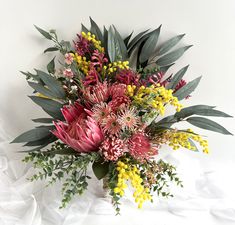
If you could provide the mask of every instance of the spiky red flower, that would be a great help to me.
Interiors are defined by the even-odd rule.
[[[182,78],[176,86],[174,90],[174,92],[175,92],[181,88],[188,83],[183,79]]]
[[[139,77],[139,75],[135,72],[131,70],[127,69],[123,70],[120,70],[116,75],[116,80],[121,83],[128,85],[134,84],[132,85],[138,85]]]
[[[148,159],[152,156],[157,154],[158,152],[156,148],[152,147],[150,142],[146,135],[142,133],[136,133],[130,138],[128,148],[131,155],[135,158],[139,160]]]
[[[74,43],[75,49],[78,54],[78,55],[83,56],[90,51],[90,42],[81,35],[77,34],[78,39],[75,43],[75,40]]]
[[[97,151],[100,144],[103,141],[104,137],[103,133],[98,124],[98,123],[87,114],[83,106],[82,106],[77,102],[74,103],[76,104],[68,106],[64,106],[62,110],[63,115],[67,123],[60,121],[54,123],[56,129],[51,132],[66,144],[71,147],[75,150],[79,152],[86,152]]]
[[[108,160],[115,161],[124,154],[124,141],[114,136],[109,136],[103,141],[99,149],[100,149],[101,154],[103,155],[105,160]]]
[[[93,86],[89,86],[85,88],[84,93],[84,97],[86,100],[87,101],[92,104],[96,104],[107,101],[109,97],[109,90],[107,82],[100,83],[99,81],[99,83]]]

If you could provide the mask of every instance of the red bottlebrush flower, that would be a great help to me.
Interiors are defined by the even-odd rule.
[[[116,161],[120,157],[124,154],[124,141],[114,136],[109,136],[103,141],[99,149],[100,149],[100,151],[106,160]]]
[[[163,80],[163,78],[165,74],[162,72],[158,72],[157,74],[153,74],[149,76],[148,81],[149,83],[156,84],[160,84],[160,85],[165,87],[169,82],[169,80],[167,79]]]
[[[75,49],[78,54],[78,55],[83,56],[87,53],[90,52],[90,42],[81,35],[77,34],[78,39],[79,40],[75,42],[74,40]]]
[[[136,133],[130,138],[128,147],[129,149],[130,154],[135,158],[139,160],[148,159],[152,156],[158,154],[157,149],[152,147],[150,142],[148,138],[142,133]]]
[[[100,82],[94,86],[89,86],[85,88],[84,93],[84,97],[86,100],[87,101],[92,104],[96,104],[107,101],[109,97],[109,90],[107,82],[100,83]]]
[[[116,115],[115,114],[111,114],[111,115],[107,117],[108,118],[104,120],[102,126],[104,131],[108,133],[113,135],[117,135],[121,130],[121,126]]]
[[[99,145],[103,141],[104,137],[103,133],[96,121],[89,116],[86,112],[83,106],[76,102],[74,105],[66,106],[63,107],[62,112],[67,123],[60,121],[54,123],[56,129],[51,132],[66,144],[71,147],[75,150],[79,152],[87,152],[98,151]]]
[[[105,54],[98,51],[99,50],[94,50],[93,54],[92,52],[92,58],[91,56],[92,62],[92,64],[95,66],[100,67],[98,68],[102,69],[104,64],[108,62],[108,60],[105,56]]]
[[[132,109],[126,108],[122,110],[121,110],[118,117],[118,121],[121,125],[122,129],[132,129],[132,130],[136,128],[138,125],[140,121],[135,111],[135,108],[130,108]]]
[[[106,104],[107,103],[101,102],[100,104],[96,104],[92,109],[93,115],[92,113],[92,118],[93,118],[100,123],[101,123],[108,118],[108,117],[111,113],[111,107]]]
[[[84,81],[83,82],[84,86],[93,85],[95,85],[99,83],[99,76],[100,76],[98,72],[96,70],[94,66],[95,65],[90,64],[89,66],[89,70],[87,75],[86,76]]]
[[[127,70],[120,70],[116,75],[116,80],[121,83],[128,85],[129,85],[133,84],[137,86],[139,81],[139,75],[135,72],[131,70],[125,69]]]
[[[183,79],[182,78],[176,86],[174,90],[174,92],[175,92],[181,88],[188,83]]]

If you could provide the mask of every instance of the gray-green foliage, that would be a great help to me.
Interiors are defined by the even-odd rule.
[[[73,149],[73,153],[66,145],[56,142],[51,148],[50,150],[38,152],[31,152],[24,158],[23,162],[33,162],[34,167],[39,171],[30,178],[31,181],[47,179],[49,185],[54,183],[58,181],[62,181],[62,203],[61,208],[65,207],[71,200],[74,195],[80,195],[86,190],[88,185],[87,180],[91,178],[87,174],[87,169],[90,163],[92,163],[97,160],[100,156],[96,153],[84,154],[78,154]],[[67,148],[67,152],[65,151]]]

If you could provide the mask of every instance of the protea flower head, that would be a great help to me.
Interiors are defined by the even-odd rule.
[[[99,145],[103,141],[104,137],[103,133],[99,126],[97,122],[89,116],[84,107],[77,102],[73,105],[63,107],[62,112],[66,122],[59,121],[54,123],[56,130],[52,131],[53,134],[66,144],[71,147],[75,150],[79,152],[85,152],[98,151]]]

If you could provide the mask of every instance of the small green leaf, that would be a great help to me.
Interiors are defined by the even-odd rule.
[[[47,86],[48,88],[54,95],[55,96],[60,99],[65,99],[66,95],[64,90],[61,84],[57,79],[46,73],[42,71],[38,70],[36,70],[37,74],[41,79]]]
[[[107,174],[109,170],[109,162],[104,162],[98,161],[97,163],[97,161],[93,163],[92,168],[95,175],[99,180],[105,177]]]
[[[193,125],[202,129],[208,130],[220,133],[227,135],[232,135],[232,133],[231,133],[222,126],[219,124],[209,119],[201,117],[190,117],[186,119],[186,121]]]
[[[191,81],[182,87],[174,93],[174,97],[175,96],[179,99],[177,100],[181,100],[185,98],[189,95],[195,90],[199,83],[201,79],[201,76]]]
[[[36,96],[29,96],[29,98],[38,105],[46,112],[51,116],[56,119],[63,120],[64,117],[63,116],[61,112],[61,108],[64,106],[60,103],[52,100]]]
[[[189,66],[190,65],[188,65],[184,67],[177,72],[173,77],[170,82],[166,87],[166,89],[175,89],[175,88],[180,81],[183,77],[187,70]]]
[[[112,27],[110,27],[108,31],[108,43],[107,48],[108,46],[108,54],[111,62],[114,62],[116,58],[116,49],[115,40]]]
[[[19,143],[28,142],[37,141],[46,137],[49,135],[50,135],[50,131],[46,128],[37,128],[30,130],[26,132],[25,132],[14,139],[11,143]]]
[[[55,58],[55,57],[48,63],[47,68],[48,72],[54,74],[55,70],[55,60],[54,62]]]
[[[152,54],[153,54],[158,41],[159,36],[161,27],[161,24],[157,29],[152,32],[151,33],[146,41],[143,46],[141,50],[140,56],[139,59],[140,63],[142,63],[148,60]]]
[[[196,150],[190,149],[192,151],[199,152],[199,151],[196,145],[192,139],[188,138],[188,140],[191,146],[193,146],[195,149]]]
[[[176,45],[185,35],[186,34],[182,34],[177,36],[176,36],[163,43],[159,49],[157,53],[158,56],[159,54],[159,56],[164,54],[166,53]]]
[[[186,51],[191,47],[193,46],[191,45],[183,47],[182,47],[175,50],[165,55],[164,55],[157,60],[156,63],[159,66],[165,66],[173,63],[181,57],[184,53]]]
[[[60,50],[56,47],[50,47],[45,50],[44,49],[44,53],[57,51]]]
[[[34,25],[37,30],[46,38],[50,40],[52,40],[52,37],[49,32],[46,31],[42,29],[35,25]]]

